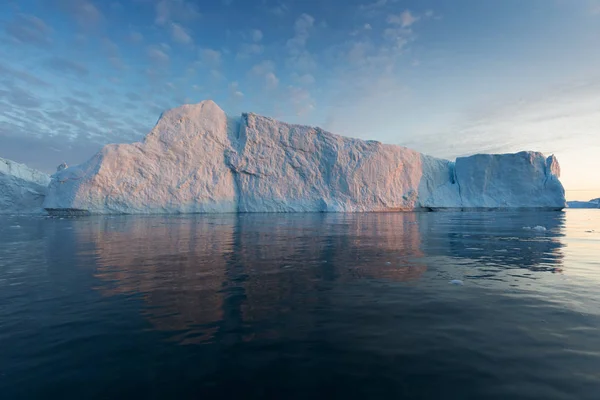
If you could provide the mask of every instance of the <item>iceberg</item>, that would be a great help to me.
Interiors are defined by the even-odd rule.
[[[583,209],[590,209],[588,208],[596,209],[600,209],[600,198],[596,198],[589,201],[571,201],[567,202],[567,204],[568,208]]]
[[[560,170],[557,160],[537,152],[497,155],[479,155],[459,158],[454,162],[428,156],[401,146],[339,136],[314,127],[289,124],[251,113],[244,114],[239,118],[231,118],[211,100],[182,106],[163,113],[156,125],[143,141],[130,144],[108,145],[88,161],[78,166],[64,167],[52,176],[44,206],[50,213],[123,214],[251,212],[346,212],[469,209],[498,209],[511,208],[561,210],[566,206],[563,188],[559,180]]]
[[[46,192],[47,187],[50,182],[50,177],[46,174],[23,165],[0,157],[0,214],[25,213],[39,213],[43,212],[42,206]]]

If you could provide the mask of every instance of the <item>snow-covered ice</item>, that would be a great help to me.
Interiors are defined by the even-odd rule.
[[[48,175],[23,165],[0,157],[0,214],[27,213],[38,213],[43,212],[42,205],[50,179]]]
[[[570,201],[567,203],[569,208],[585,208],[600,209],[600,198],[596,198],[589,201]]]
[[[314,127],[288,124],[253,114],[243,114],[241,118],[229,118],[212,100],[193,105],[187,105],[165,112],[145,139],[138,143],[106,146],[87,163],[59,170],[53,175],[44,207],[53,210],[80,210],[98,214],[124,213],[263,212],[329,212],[514,208],[561,209],[565,207],[564,190],[558,179],[560,170],[556,159],[536,152],[462,157],[453,162],[424,155],[404,147],[338,136]]]

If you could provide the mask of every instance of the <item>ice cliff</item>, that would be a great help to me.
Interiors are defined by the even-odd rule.
[[[243,114],[241,118],[230,118],[211,100],[194,105],[187,105],[165,112],[153,130],[139,143],[106,146],[90,160],[81,165],[62,169],[52,176],[44,207],[51,212],[116,213],[178,213],[219,212],[372,211],[517,208],[558,209],[565,207],[564,191],[558,179],[560,173],[557,159],[534,152],[500,155],[481,155],[459,158],[454,162],[430,157],[404,147],[342,137],[312,127],[288,124],[253,114]]]
[[[6,159],[0,158],[0,214],[5,213],[28,213],[43,212],[42,205],[50,179],[48,175],[15,162]]]

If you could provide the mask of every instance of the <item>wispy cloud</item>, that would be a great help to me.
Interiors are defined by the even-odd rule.
[[[240,90],[238,81],[230,82],[228,86],[230,98],[235,102],[239,101],[240,100],[244,97],[244,93]]]
[[[147,48],[147,54],[151,61],[152,61],[159,64],[164,64],[169,62],[170,58],[168,54],[159,47],[155,46],[151,46]]]
[[[267,11],[270,13],[280,17],[286,15],[289,11],[289,7],[284,3],[279,3],[279,4],[267,8]]]
[[[363,11],[383,8],[384,7],[388,4],[388,0],[375,0],[377,1],[371,3],[367,3],[359,5],[359,10]]]
[[[185,44],[189,44],[193,42],[192,38],[187,31],[187,30],[180,25],[176,23],[172,23],[171,26],[171,36],[174,41],[180,43]]]
[[[310,113],[314,110],[316,106],[316,102],[307,89],[299,87],[293,86],[289,86],[287,89],[287,94],[293,108],[297,116],[303,116]]]
[[[250,71],[251,75],[262,79],[264,83],[264,88],[268,90],[272,90],[278,87],[279,83],[279,79],[275,72],[275,64],[270,60],[264,60],[259,63],[254,65]]]
[[[6,89],[0,89],[0,98],[7,102],[13,106],[21,107],[26,108],[37,108],[41,105],[41,101],[35,96],[30,92],[17,86],[13,86]]]
[[[222,60],[222,56],[220,51],[208,48],[200,49],[200,59],[203,65],[213,68],[216,68],[220,66]]]
[[[50,36],[53,30],[41,19],[33,15],[23,14],[17,14],[15,18],[6,25],[5,30],[7,34],[20,43],[37,45],[42,46],[46,46],[51,43]]]
[[[315,77],[311,74],[299,74],[294,72],[291,75],[292,80],[298,85],[304,86],[308,86],[313,85],[316,81]]]
[[[101,47],[109,62],[114,68],[118,70],[122,70],[126,68],[125,64],[120,55],[120,51],[118,45],[106,37],[101,40]]]
[[[279,80],[277,76],[276,76],[274,72],[269,72],[264,75],[266,87],[268,89],[276,89],[279,84]]]
[[[193,21],[201,16],[200,12],[196,4],[192,1],[180,0],[161,0],[156,3],[155,8],[156,15],[155,19],[155,23],[159,25],[166,25],[172,22],[177,22],[177,23]]]
[[[301,14],[296,20],[294,26],[294,30],[295,34],[292,38],[288,40],[286,45],[290,51],[297,51],[303,48],[306,44],[307,40],[310,36],[310,32],[314,26],[315,19],[311,15],[305,14]]]
[[[130,42],[135,43],[140,43],[143,41],[144,37],[141,33],[136,31],[132,31],[129,35],[128,38]]]
[[[264,50],[264,46],[258,43],[242,43],[236,55],[237,59],[243,59],[262,54]]]
[[[253,29],[247,33],[245,31],[242,35],[245,41],[241,43],[238,50],[236,54],[236,58],[241,59],[247,58],[261,54],[264,50],[264,46],[260,43],[263,39],[263,35],[262,31],[257,29]]]
[[[391,24],[399,25],[403,28],[408,28],[420,19],[420,17],[416,16],[408,10],[406,10],[401,13],[396,15],[397,14],[390,14],[387,19],[387,22]]]
[[[286,47],[288,51],[288,57],[286,61],[289,68],[302,72],[312,70],[317,67],[314,55],[306,49],[306,45],[311,33],[314,28],[315,18],[307,14],[301,14],[296,20],[294,26],[294,36],[286,42]]]
[[[263,60],[263,61],[253,66],[250,72],[251,74],[259,76],[263,76],[269,72],[273,72],[275,68],[275,64],[270,60]]]
[[[257,29],[253,29],[251,33],[252,39],[255,42],[260,42],[263,38],[263,34],[261,30]]]
[[[28,72],[12,68],[6,65],[0,64],[0,75],[9,77],[20,81],[28,84],[40,87],[50,87],[51,85],[47,82],[35,76]]]
[[[48,59],[46,63],[47,67],[51,68],[56,72],[60,74],[72,74],[81,77],[87,76],[89,73],[89,69],[83,64],[75,61],[60,57],[53,57]]]
[[[59,9],[71,16],[79,25],[82,28],[87,29],[95,27],[105,19],[101,11],[89,0],[57,0]]]

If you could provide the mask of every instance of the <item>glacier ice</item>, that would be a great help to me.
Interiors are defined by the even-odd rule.
[[[108,145],[84,164],[59,170],[52,177],[44,207],[51,210],[56,209],[84,210],[93,213],[181,213],[236,212],[236,196],[233,173],[225,164],[225,155],[230,146],[228,135],[228,121],[224,112],[213,102],[207,101],[196,105],[186,105],[163,113],[156,126],[141,143]]]
[[[498,155],[479,155],[458,158],[455,162],[431,157],[400,146],[343,137],[313,127],[289,124],[251,113],[230,119],[212,100],[193,105],[185,105],[163,113],[157,124],[142,142],[130,144],[108,145],[84,164],[58,170],[52,177],[44,207],[51,212],[120,213],[283,212],[330,212],[467,209],[528,208],[558,210],[565,207],[564,190],[559,180],[560,169],[556,159],[534,152]]]
[[[585,208],[600,209],[600,198],[596,198],[589,201],[571,201],[567,202],[568,207],[571,208]]]
[[[18,163],[0,157],[0,214],[13,213],[34,213],[43,212],[42,205],[50,179],[48,175]]]

